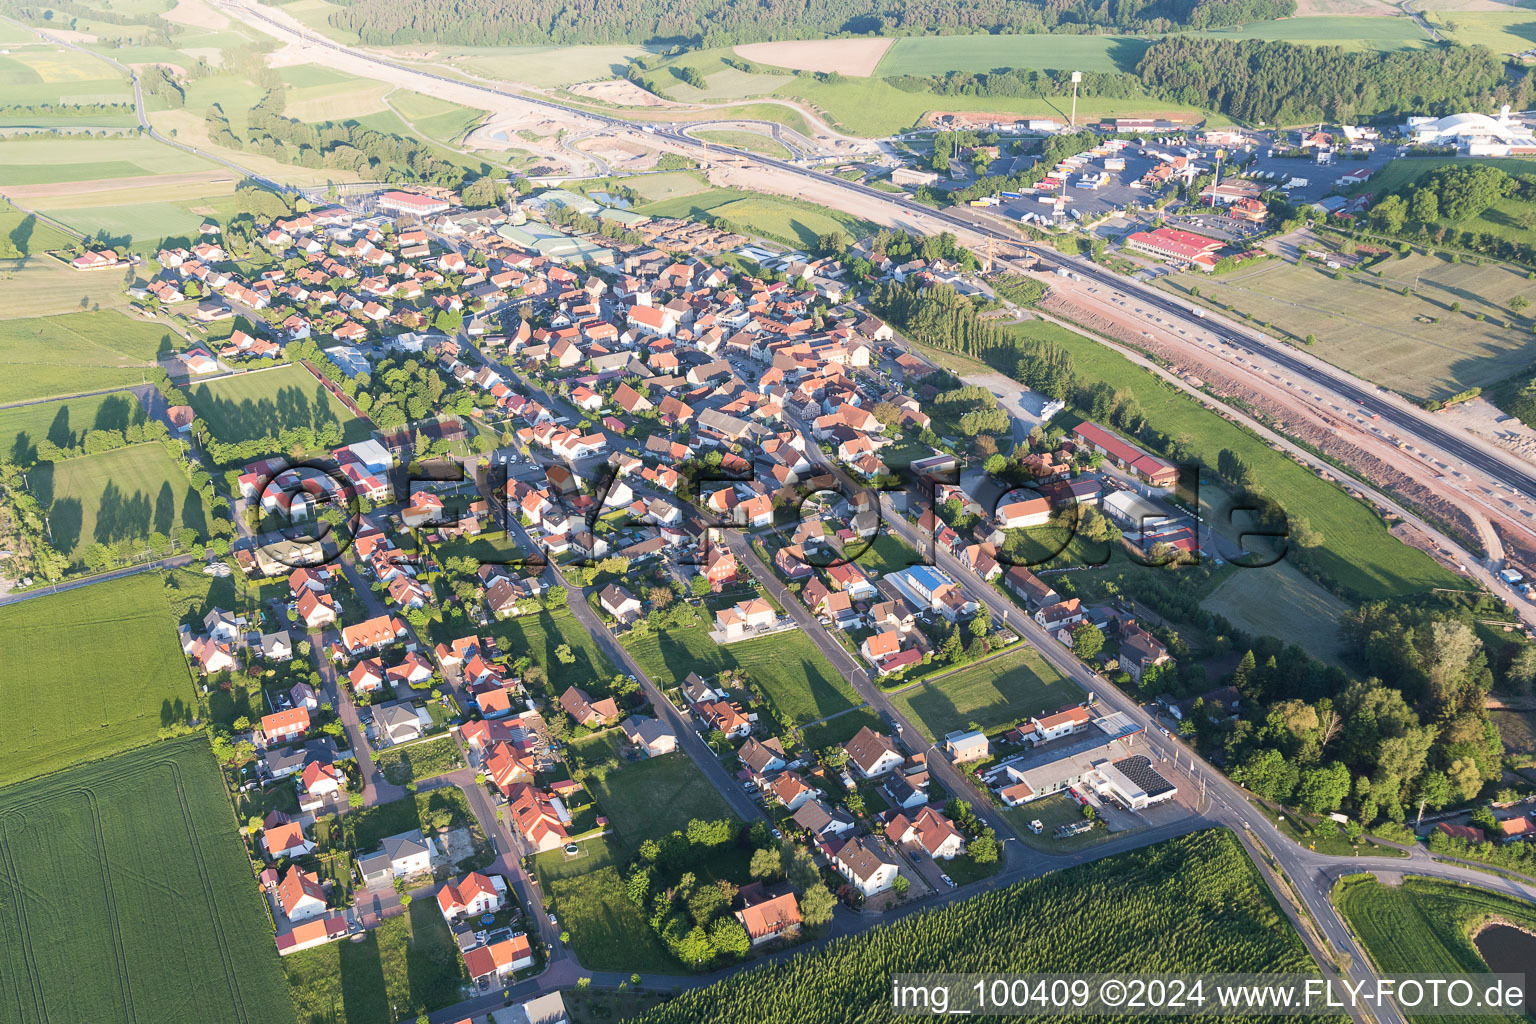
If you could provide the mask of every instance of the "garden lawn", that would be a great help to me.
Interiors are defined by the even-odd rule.
[[[1489,386],[1527,368],[1536,357],[1536,335],[1507,306],[1515,295],[1536,301],[1536,283],[1527,280],[1525,270],[1485,260],[1482,266],[1416,251],[1405,259],[1390,258],[1367,273],[1346,274],[1341,281],[1315,263],[1294,264],[1273,260],[1217,277],[1202,275],[1197,283],[1188,275],[1161,279],[1164,289],[1184,293],[1195,283],[1206,301],[1229,305],[1301,342],[1311,335],[1317,339],[1307,350],[1341,368],[1417,400],[1444,399],[1468,388]]]
[[[4,1020],[22,1022],[154,1021],[158,1024],[201,1024],[208,1021],[295,1024],[271,930],[207,739],[194,735],[0,790],[0,921],[8,938],[0,947],[0,990],[5,992]],[[89,732],[77,706],[51,718],[50,749],[70,751]],[[119,669],[134,663],[126,648],[84,660]],[[71,743],[59,744],[59,723],[70,722]],[[88,634],[74,634],[75,651]],[[6,741],[7,763],[15,749]]]
[[[735,817],[724,799],[685,752],[679,751],[624,765],[621,769],[606,772],[602,779],[588,778],[587,785],[617,836],[617,845],[622,845],[626,860],[645,839],[657,839],[685,829],[689,820],[716,820]]]
[[[585,969],[670,974],[685,974],[683,965],[675,959],[648,924],[644,912],[624,895],[624,879],[614,866],[604,866],[587,873],[546,882],[561,929],[570,932],[570,944]]]
[[[813,725],[806,726],[801,731],[802,740],[808,750],[814,751],[845,743],[865,727],[881,732],[888,731],[888,725],[878,713],[866,705],[837,715]]]
[[[94,542],[110,545],[120,541],[146,540],[152,531],[171,538],[184,527],[193,529],[200,538],[207,536],[208,524],[201,494],[192,488],[186,475],[159,442],[148,442],[104,453],[37,465],[27,474],[32,490],[47,510],[55,548],[67,555],[75,555]]]
[[[890,529],[881,531],[854,560],[855,564],[873,574],[884,576],[923,563],[923,558]],[[847,550],[855,550],[864,545],[864,541],[855,541],[849,545]]]
[[[155,362],[158,353],[171,351],[173,335],[162,325],[143,321],[109,310],[97,312],[76,312],[67,315],[0,320],[0,403],[101,390],[153,380],[160,374]],[[79,293],[75,303],[114,302],[107,294],[118,281],[77,273]]]
[[[1407,878],[1397,887],[1384,885],[1373,876],[1353,876],[1342,879],[1333,892],[1334,902],[1363,943],[1370,958],[1383,974],[1431,974],[1486,973],[1489,969],[1468,933],[1489,916],[1515,923],[1528,930],[1536,930],[1536,909],[1527,903],[1482,889],[1427,878]],[[1491,1015],[1483,1017],[1459,1017],[1443,1019],[1492,1021],[1509,1019]],[[1438,1019],[1415,1014],[1414,1020]]]
[[[418,1014],[448,1006],[467,997],[468,978],[452,936],[433,899],[419,899],[403,915],[387,919],[377,928],[367,932],[361,942],[340,941],[292,954],[282,959],[294,1006],[302,1022],[332,1024],[364,1024],[397,1019],[415,1019]]]
[[[464,760],[452,738],[446,736],[383,751],[374,756],[374,761],[391,784],[402,786],[448,773],[465,766]]]
[[[187,389],[197,415],[207,423],[215,438],[228,444],[263,437],[276,437],[281,431],[300,428],[319,429],[331,423],[342,424],[344,443],[353,443],[371,436],[367,422],[356,418],[331,395],[317,379],[301,366],[288,365],[221,378],[207,383],[190,382]]]
[[[494,621],[484,631],[496,637],[501,650],[515,658],[525,654],[545,670],[556,695],[573,685],[586,687],[596,680],[608,681],[618,672],[568,608],[542,612],[536,614]],[[569,645],[575,660],[570,664],[561,663],[555,652],[561,644]]]
[[[160,729],[191,714],[196,704],[192,679],[176,639],[176,621],[166,601],[159,574],[142,575],[25,601],[0,609],[0,694],[8,713],[0,718],[0,786],[80,763],[94,760],[154,741]]]
[[[1134,397],[1152,426],[1169,437],[1185,437],[1189,452],[1204,465],[1214,466],[1223,447],[1239,455],[1291,517],[1301,516],[1322,535],[1322,545],[1310,554],[1324,573],[1365,600],[1401,597],[1439,586],[1458,587],[1460,578],[1437,565],[1429,556],[1396,540],[1370,509],[1268,447],[1261,439],[1211,412],[1100,343],[1075,332],[1036,321],[1016,328],[1023,336],[1052,339],[1072,354],[1079,377],[1086,382],[1104,380]]]
[[[988,730],[1080,701],[1085,697],[1083,690],[1045,661],[1038,652],[1026,645],[1017,651],[925,681],[894,694],[892,700],[917,724],[932,741],[973,722]]]
[[[664,688],[681,683],[691,671],[707,678],[729,668],[742,668],[762,690],[783,723],[801,725],[815,721],[862,703],[851,688],[810,639],[798,630],[721,646],[708,637],[709,625],[701,619],[692,626],[676,627],[637,638],[625,637],[625,646],[646,672]]]

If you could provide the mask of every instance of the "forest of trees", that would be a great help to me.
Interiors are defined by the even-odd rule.
[[[1353,668],[1364,678],[1344,684],[1336,670],[1325,670],[1293,649],[1256,658],[1250,651],[1239,665],[1234,678],[1247,711],[1220,739],[1234,777],[1258,794],[1322,815],[1343,810],[1362,827],[1414,818],[1421,809],[1434,810],[1472,800],[1501,777],[1502,746],[1497,729],[1487,718],[1482,699],[1495,683],[1495,670],[1468,613],[1443,607],[1385,602],[1366,605],[1345,615],[1340,631]],[[1511,689],[1528,688],[1536,660],[1520,652],[1496,669]]]
[[[887,78],[888,83],[907,92],[923,92],[947,96],[965,96],[1027,98],[1070,95],[1072,91],[1071,71],[1050,69],[1004,69],[990,72],[951,71],[943,75],[925,76],[901,75]],[[1145,90],[1135,75],[1125,73],[1084,71],[1078,92],[1081,97],[1125,98],[1143,95]]]
[[[903,35],[980,32],[1040,33],[1084,33],[1113,30],[1159,32],[1183,27],[1210,28],[1276,18],[1295,13],[1295,0],[955,0],[911,0],[887,5],[870,0],[832,0],[814,5],[786,0],[712,0],[699,4],[672,0],[577,0],[568,3],[555,0],[343,0],[344,8],[330,15],[333,26],[358,34],[364,43],[389,44],[424,42],[493,45],[523,44],[668,43],[710,47],[773,39],[796,39],[835,35]]]
[[[1077,382],[1070,354],[1053,342],[1022,339],[1008,328],[981,320],[977,305],[948,286],[935,286],[924,290],[914,278],[905,283],[887,281],[876,285],[868,300],[869,307],[908,336],[935,347],[980,359],[1032,388],[1054,398],[1066,398]]]
[[[1348,122],[1380,114],[1440,115],[1467,110],[1492,109],[1507,101],[1522,110],[1530,98],[1529,76],[1507,82],[1503,60],[1484,47],[1444,46],[1388,53],[1347,51],[1335,46],[1312,47],[1274,41],[1217,39],[1181,35],[1160,39],[1148,49],[1137,69],[1143,85],[1156,95],[1242,120],[1287,123],[1324,120]]]

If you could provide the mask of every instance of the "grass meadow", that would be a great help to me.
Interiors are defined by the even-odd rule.
[[[790,200],[733,189],[711,189],[702,192],[638,206],[637,212],[658,217],[723,218],[746,233],[797,247],[814,247],[820,235],[831,232],[842,232],[855,238],[872,232],[873,225],[839,211],[826,210]]]
[[[28,466],[36,461],[36,444],[46,439],[59,447],[71,447],[81,443],[87,431],[94,429],[122,430],[131,424],[145,422],[147,417],[133,393],[119,392],[0,409],[0,456],[8,456],[17,466]]]
[[[1036,321],[1015,328],[1022,336],[1052,339],[1072,354],[1078,375],[1086,381],[1106,381],[1136,399],[1148,420],[1167,436],[1185,438],[1192,457],[1211,467],[1224,447],[1239,455],[1292,517],[1301,516],[1322,535],[1322,546],[1312,554],[1321,570],[1363,599],[1402,597],[1437,586],[1457,586],[1458,577],[1438,565],[1429,556],[1398,541],[1369,508],[1268,447],[1261,439],[1205,408],[1100,343],[1072,331]]]
[[[1223,579],[1200,604],[1206,610],[1222,615],[1238,629],[1255,636],[1273,636],[1289,644],[1297,644],[1314,657],[1338,665],[1343,652],[1338,635],[1338,625],[1349,606],[1315,584],[1286,561],[1263,569],[1237,569]]]
[[[741,130],[696,131],[693,136],[703,141],[787,160],[791,155],[786,147],[771,137],[756,132]]]
[[[916,722],[931,741],[976,721],[984,731],[1086,699],[1083,690],[1046,662],[1037,651],[1026,646],[1014,652],[922,682],[892,694],[892,701]]]
[[[834,669],[811,640],[797,630],[720,646],[708,637],[710,625],[701,620],[689,627],[676,627],[637,638],[626,638],[625,646],[647,674],[664,687],[678,684],[692,671],[707,679],[726,669],[741,669],[761,688],[779,718],[787,724],[802,725],[857,706],[861,702],[846,680]]]
[[[1464,45],[1484,45],[1497,54],[1519,53],[1536,47],[1536,12],[1528,8],[1511,10],[1449,11],[1426,12],[1426,18],[1455,42]]]
[[[35,466],[28,474],[30,486],[47,510],[54,547],[68,556],[95,542],[110,545],[120,541],[147,539],[152,531],[170,537],[187,527],[202,537],[209,531],[201,494],[192,488],[184,472],[158,442],[149,442],[104,453]]]
[[[37,598],[0,608],[0,663],[6,666],[0,685],[9,714],[0,719],[0,786],[153,742],[162,727],[190,716],[196,704],[192,678],[176,639],[176,621],[166,602],[160,575],[149,573]]]
[[[0,320],[0,404],[84,392],[146,382],[154,370],[157,353],[171,350],[174,337],[165,326],[132,318],[111,310],[12,320]],[[82,291],[108,288],[109,281],[80,281]]]
[[[9,940],[0,946],[0,989],[7,991],[3,1019],[16,1022],[153,1020],[159,1024],[199,1024],[211,1020],[293,1024],[295,1018],[270,929],[215,763],[203,736],[164,743],[0,791],[0,917]],[[76,717],[71,740],[79,739],[84,723]],[[119,650],[110,663],[124,664]]]
[[[365,422],[353,416],[303,367],[291,364],[268,370],[255,371],[222,378],[206,383],[192,383],[188,389],[193,407],[218,440],[230,443],[261,437],[274,437],[284,430],[305,428],[318,429],[334,422],[343,426],[344,444],[366,439],[370,432]]]

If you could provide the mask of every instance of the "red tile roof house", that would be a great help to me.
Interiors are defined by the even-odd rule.
[[[890,821],[885,830],[888,837],[898,845],[919,847],[933,859],[951,859],[965,850],[964,838],[950,820],[932,807],[925,807],[912,818],[899,813]]]
[[[478,982],[503,979],[512,972],[532,966],[534,961],[530,943],[526,935],[519,933],[506,940],[468,950],[464,954],[464,961],[472,981]]]
[[[265,829],[262,836],[262,844],[268,858],[273,861],[286,857],[295,857],[310,854],[316,849],[315,844],[305,837],[301,823],[290,822]]]
[[[327,900],[325,890],[316,874],[305,872],[297,866],[291,866],[278,885],[277,896],[284,913],[290,921],[301,921],[317,916],[326,910]]]
[[[261,731],[267,745],[286,742],[306,735],[311,723],[308,710],[304,708],[296,708],[265,715],[261,721]]]
[[[344,627],[341,634],[343,647],[350,653],[355,654],[362,651],[387,645],[407,635],[406,624],[394,615],[381,615],[355,625]]]
[[[486,913],[493,913],[501,908],[507,882],[500,876],[487,876],[479,872],[471,872],[458,882],[448,881],[436,895],[439,908],[446,922],[450,924],[465,917],[474,918]]]
[[[797,933],[801,925],[801,916],[795,896],[791,891],[777,896],[750,903],[733,914],[746,930],[753,946]]]

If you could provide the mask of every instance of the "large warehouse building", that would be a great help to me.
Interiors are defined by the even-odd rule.
[[[1462,113],[1434,119],[1418,117],[1409,118],[1406,128],[1413,141],[1418,145],[1453,146],[1468,156],[1511,156],[1536,154],[1536,134],[1528,127],[1510,117],[1510,109],[1506,104],[1497,118],[1479,113]]]
[[[1134,751],[1135,739],[1143,730],[1123,714],[1116,712],[1094,719],[1088,729],[1042,747],[1040,751],[1013,756],[987,771],[982,778],[1008,806],[1016,806],[1071,789],[1083,790],[1132,810],[1141,810],[1172,798],[1178,788],[1159,773],[1149,758]]]

